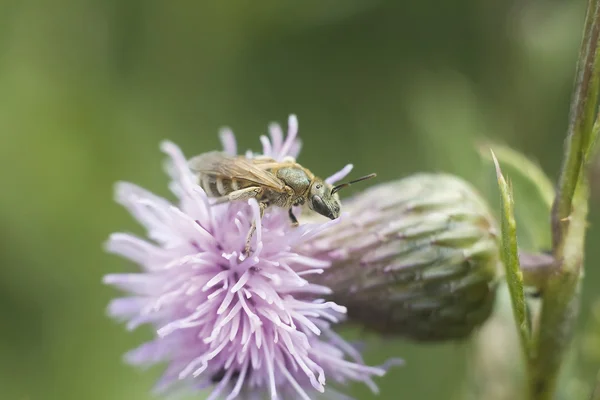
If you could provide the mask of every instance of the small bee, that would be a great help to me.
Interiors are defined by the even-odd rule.
[[[247,200],[253,197],[259,202],[261,219],[265,209],[270,206],[274,206],[288,209],[288,213],[293,225],[297,227],[298,221],[292,212],[292,207],[307,204],[310,209],[331,219],[339,218],[341,207],[337,191],[354,183],[375,177],[375,173],[364,176],[353,181],[334,186],[315,176],[311,171],[297,163],[294,158],[288,157],[280,162],[268,157],[260,157],[249,159],[243,156],[232,156],[217,151],[201,154],[189,160],[190,169],[196,174],[200,185],[209,197],[217,198],[215,204],[230,201]],[[256,228],[253,222],[246,243],[246,254],[249,253],[250,240]]]

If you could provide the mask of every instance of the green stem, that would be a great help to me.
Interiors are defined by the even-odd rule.
[[[562,237],[568,228],[568,218],[572,211],[572,202],[587,150],[589,147],[594,119],[596,115],[596,108],[598,93],[598,76],[596,72],[598,64],[598,40],[600,36],[600,30],[598,0],[589,0],[585,24],[585,29],[580,52],[575,84],[570,113],[565,152],[555,200],[552,211],[553,245],[554,250],[561,250]]]
[[[555,397],[557,379],[566,349],[570,345],[578,312],[580,279],[583,270],[584,250],[589,194],[586,169],[591,146],[595,141],[598,130],[593,127],[596,115],[599,84],[598,74],[600,62],[599,40],[600,36],[600,0],[589,0],[584,33],[580,55],[563,162],[556,195],[552,211],[553,254],[557,264],[557,270],[548,280],[543,293],[542,307],[538,329],[533,339],[533,348],[529,390],[530,400],[549,400]]]
[[[582,182],[576,192],[574,204],[576,205],[574,212],[570,215],[571,221],[568,233],[564,237],[564,257],[559,271],[547,281],[543,294],[542,307],[538,332],[534,337],[531,378],[529,390],[531,400],[548,400],[553,399],[556,388],[556,382],[565,351],[571,343],[574,327],[579,309],[579,285],[583,260],[587,210],[587,202],[582,200],[587,199],[587,186]]]

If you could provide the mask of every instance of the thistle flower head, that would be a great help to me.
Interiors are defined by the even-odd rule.
[[[309,282],[306,277],[324,272],[330,261],[305,255],[297,250],[306,241],[329,228],[338,221],[291,226],[286,210],[269,208],[261,220],[256,200],[214,205],[198,185],[181,150],[171,142],[164,142],[161,147],[170,159],[171,188],[179,203],[174,204],[130,183],[118,183],[115,197],[146,229],[149,241],[126,233],[112,234],[107,245],[108,251],[125,257],[141,266],[141,272],[107,275],[103,281],[127,292],[129,296],[111,301],[108,312],[115,318],[126,320],[129,330],[148,323],[155,331],[157,337],[126,355],[126,361],[136,365],[167,363],[167,368],[156,389],[161,391],[182,385],[187,388],[211,390],[210,399],[298,398],[309,399],[325,391],[326,380],[335,382],[362,381],[377,391],[372,376],[382,376],[387,368],[366,366],[358,351],[333,332],[331,325],[343,318],[346,309],[334,302],[321,300],[332,291],[325,286]],[[290,130],[285,141],[280,126],[270,126],[270,140],[262,136],[263,154],[280,160],[287,156],[297,157],[301,143],[296,139],[297,121],[292,115],[289,122]],[[236,143],[231,131],[223,130],[221,136],[226,153],[237,154]],[[247,256],[243,252],[248,231],[253,221],[257,223],[251,253]],[[346,168],[333,179],[340,179],[350,168]],[[329,387],[326,394],[337,393]],[[247,152],[246,157],[254,157],[255,153]]]
[[[464,338],[487,319],[492,310],[500,262],[496,223],[484,201],[470,185],[455,176],[444,174],[417,174],[407,178],[374,186],[343,203],[349,217],[305,243],[304,252],[318,258],[332,260],[332,266],[321,275],[313,277],[313,282],[329,286],[333,291],[330,298],[347,306],[349,319],[373,330],[406,337],[419,341],[435,341]]]

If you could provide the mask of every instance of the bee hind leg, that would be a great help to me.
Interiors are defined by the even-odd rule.
[[[288,213],[289,216],[292,223],[292,226],[296,227],[300,224],[299,223],[297,219],[293,213],[293,212],[292,208],[289,208]]]
[[[253,220],[249,231],[247,236],[246,241],[244,252],[247,258],[250,254],[251,248],[251,240],[253,235],[256,230],[256,220]],[[267,203],[265,202],[259,202],[260,217],[261,221],[263,216],[264,216],[264,212],[267,207]]]
[[[242,189],[236,190],[224,196],[219,197],[215,200],[215,204],[218,204],[230,201],[240,201],[247,200],[253,198],[259,198],[263,194],[264,190],[263,188],[256,186],[253,186]]]

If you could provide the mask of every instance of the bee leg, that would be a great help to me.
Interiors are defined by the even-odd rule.
[[[213,204],[220,204],[228,202],[233,201],[247,200],[251,198],[257,198],[261,196],[264,190],[261,187],[253,186],[250,187],[234,191],[225,196],[219,197],[214,200]]]
[[[256,222],[257,221],[253,220],[249,231],[247,237],[244,251],[247,258],[249,256],[251,248],[251,245],[250,247],[252,237],[256,229]],[[267,207],[267,203],[265,202],[260,202],[259,204],[260,216],[260,220],[264,216],[264,212]]]
[[[297,219],[293,213],[293,212],[292,208],[289,208],[288,212],[290,219],[292,223],[292,226],[296,227],[300,224],[299,223]]]

